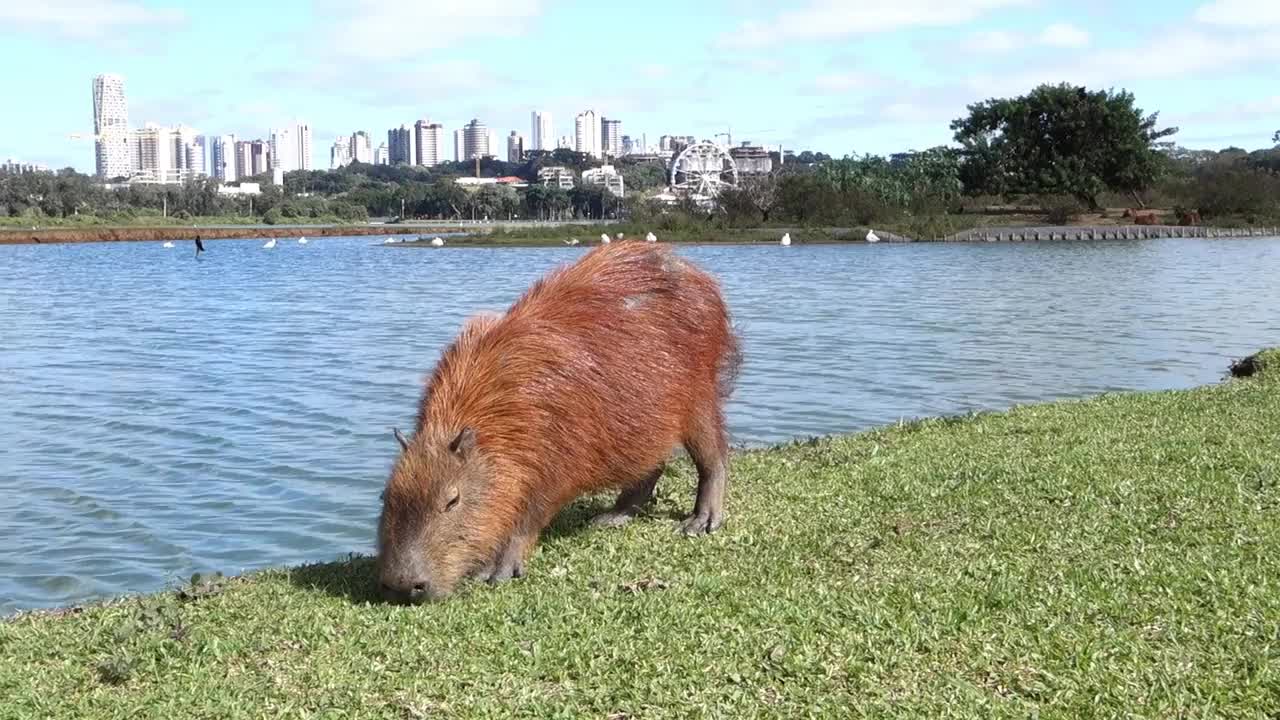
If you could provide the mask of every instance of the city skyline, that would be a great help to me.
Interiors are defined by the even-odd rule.
[[[377,142],[384,130],[431,116],[451,131],[478,117],[501,138],[516,129],[532,143],[531,110],[552,115],[551,138],[574,136],[573,117],[587,109],[621,120],[631,137],[680,133],[708,139],[732,129],[734,139],[840,155],[867,152],[885,154],[950,142],[949,123],[971,103],[1025,92],[1041,82],[1079,82],[1094,88],[1122,87],[1136,94],[1140,107],[1183,129],[1173,140],[1188,147],[1266,146],[1280,113],[1273,69],[1280,47],[1269,39],[1280,24],[1280,9],[1259,0],[1190,0],[1112,4],[1017,0],[903,0],[891,6],[810,0],[794,4],[759,0],[740,6],[716,1],[694,7],[656,0],[610,33],[585,32],[584,18],[600,12],[583,3],[512,0],[508,3],[394,2],[284,0],[267,8],[246,5],[215,8],[189,0],[113,0],[94,6],[68,0],[46,0],[38,9],[13,3],[0,9],[0,57],[7,67],[41,67],[41,73],[11,72],[9,96],[30,102],[31,110],[0,117],[0,156],[93,173],[96,167],[85,87],[94,75],[112,73],[126,78],[129,123],[194,126],[207,134],[259,138],[299,117],[309,120],[313,133],[310,163],[323,168],[332,142],[362,128]],[[388,29],[433,24],[449,26],[450,32],[421,43],[388,43]],[[613,60],[567,64],[535,48],[570,48],[573,55]],[[211,52],[209,38],[233,33],[244,52]],[[676,59],[666,50],[684,48]]]

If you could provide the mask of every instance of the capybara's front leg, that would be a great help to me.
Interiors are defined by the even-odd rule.
[[[721,527],[724,521],[724,497],[728,468],[728,445],[724,433],[722,419],[718,412],[711,413],[694,430],[684,444],[696,465],[699,481],[693,514],[676,527],[688,537],[713,533]]]
[[[527,558],[536,544],[538,532],[521,529],[515,533],[499,551],[484,579],[491,583],[500,583],[524,576],[524,565]]]
[[[591,519],[591,525],[599,527],[619,527],[626,524],[635,517],[652,498],[656,484],[663,471],[661,465],[637,484],[623,490],[619,495],[614,505],[610,510],[595,516]]]

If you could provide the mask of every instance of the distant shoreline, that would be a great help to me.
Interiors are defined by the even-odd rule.
[[[507,233],[501,225],[482,227],[441,225],[335,225],[260,227],[119,227],[55,228],[32,230],[0,229],[0,245],[57,244],[111,242],[150,242],[173,241],[276,238],[304,236],[319,237],[384,236],[405,238],[387,247],[432,247],[429,240],[436,235],[447,236],[446,247],[569,247],[569,237],[583,236],[577,246],[584,247],[600,244],[592,233],[600,228],[592,226],[557,226],[531,233],[527,227]],[[1232,228],[1116,225],[1108,226],[1063,225],[1059,226],[995,226],[974,228],[943,237],[914,239],[876,228],[883,244],[923,242],[1090,242],[1108,240],[1134,241],[1170,237],[1215,238],[1277,236],[1276,228]],[[784,231],[792,234],[794,244],[866,244],[866,228],[778,228],[742,229],[688,233],[677,231],[657,234],[661,243],[688,245],[711,244],[733,245],[776,244]],[[639,239],[641,235],[630,233],[628,239]]]
[[[391,236],[457,232],[456,228],[417,226],[409,227],[360,225],[356,226],[298,226],[276,227],[124,227],[56,228],[33,230],[18,230],[0,229],[0,245],[86,243],[107,242],[190,241],[199,236],[202,240],[271,238],[303,236],[321,237],[338,236],[367,236],[376,235]]]

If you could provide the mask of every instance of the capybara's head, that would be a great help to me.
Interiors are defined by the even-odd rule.
[[[476,449],[476,432],[467,427],[442,438],[433,433],[421,433],[409,442],[398,431],[394,432],[402,450],[385,489],[378,533],[378,572],[381,595],[389,601],[418,603],[443,598],[452,592],[458,581],[492,557],[490,518],[485,518],[488,474],[485,459]]]

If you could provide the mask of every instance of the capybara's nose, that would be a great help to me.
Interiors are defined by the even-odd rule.
[[[380,590],[384,599],[390,602],[419,604],[430,600],[433,596],[429,583],[425,581],[406,583],[402,588],[398,583],[392,584],[384,580],[380,582]]]
[[[424,602],[430,598],[429,588],[427,582],[419,582],[414,584],[408,592],[408,598],[410,602],[415,604]]]

